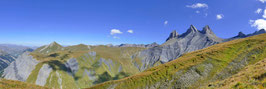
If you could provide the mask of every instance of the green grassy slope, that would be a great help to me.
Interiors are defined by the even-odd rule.
[[[221,89],[265,89],[266,85],[266,58],[254,64],[247,66],[236,74],[232,76],[221,81],[217,81],[210,83],[204,87],[201,88],[204,89],[210,89],[214,88]]]
[[[0,79],[0,88],[3,89],[51,89],[47,87],[44,87],[36,85],[23,82],[19,81],[10,80]]]
[[[266,58],[266,34],[263,34],[255,36],[231,41],[219,44],[200,50],[185,54],[179,58],[170,62],[152,68],[145,71],[129,77],[114,81],[111,81],[100,84],[87,89],[105,89],[109,88],[122,89],[128,89],[151,88],[162,89],[175,88],[173,89],[180,88],[200,88],[205,86],[212,82],[224,80],[225,79],[236,74],[243,69],[245,66],[254,64],[262,59]]]

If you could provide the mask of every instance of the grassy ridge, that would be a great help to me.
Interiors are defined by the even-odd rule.
[[[215,80],[224,79],[217,74],[221,73],[229,67],[231,62],[238,62],[242,60],[240,59],[247,58],[248,61],[250,61],[249,64],[253,64],[261,60],[266,57],[266,50],[265,46],[266,34],[263,34],[259,35],[243,39],[236,40],[228,42],[215,45],[204,49],[189,53],[185,54],[181,57],[168,63],[154,67],[143,72],[126,78],[115,81],[106,82],[87,89],[104,89],[114,87],[117,89],[121,89],[126,88],[130,89],[143,88],[147,88],[147,86],[152,86],[157,84],[155,83],[160,83],[165,82],[169,80],[177,81],[178,80],[180,76],[174,75],[178,72],[182,72],[180,73],[183,74],[188,73],[186,72],[193,68],[191,67],[195,67],[198,72],[206,70],[204,67],[197,65],[209,64],[213,65],[213,67],[210,72],[206,78],[197,80],[190,88],[195,88],[199,86],[208,84],[212,79],[217,79]],[[168,87],[168,88],[175,84],[170,83]]]
[[[23,82],[19,81],[10,80],[0,79],[0,88],[3,89],[51,89],[47,87],[44,87],[36,85]]]

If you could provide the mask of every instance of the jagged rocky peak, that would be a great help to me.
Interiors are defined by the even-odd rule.
[[[187,32],[198,32],[197,28],[193,25],[191,25]]]
[[[238,37],[245,37],[246,36],[243,32],[239,32],[237,36]]]
[[[205,34],[214,34],[210,27],[208,26],[210,25],[207,25],[203,28],[202,33]]]
[[[183,37],[184,37],[188,35],[189,34],[194,34],[198,32],[199,32],[195,26],[194,25],[190,25],[189,29],[184,33],[180,36]]]
[[[174,31],[172,31],[166,41],[170,40],[171,39],[179,37],[178,36],[178,34],[175,29]]]

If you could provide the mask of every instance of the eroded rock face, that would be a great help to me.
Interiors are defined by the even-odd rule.
[[[111,71],[112,67],[113,65],[114,67],[114,64],[112,60],[111,59],[105,60],[104,58],[100,58],[99,62],[101,66],[102,64],[103,63],[108,66],[108,70]]]
[[[165,63],[175,59],[181,56],[182,54],[205,48],[209,46],[223,42],[223,39],[217,37],[211,30],[209,26],[203,27],[205,28],[201,31],[198,31],[192,24],[191,27],[184,33],[180,35],[177,35],[177,33],[171,33],[170,37],[171,39],[168,38],[166,42],[160,46],[151,48],[140,52],[139,53],[138,57],[142,59],[142,65],[140,70],[144,70],[150,67],[151,67],[157,62]],[[176,35],[174,36],[171,35]]]
[[[14,61],[17,57],[27,51],[31,52],[32,51],[34,50],[28,47],[15,45],[9,44],[0,44],[0,71],[3,71],[6,67],[10,65],[10,63]]]
[[[87,75],[89,78],[89,80],[96,81],[97,79],[97,77],[94,70],[89,70],[85,69],[83,75],[83,76]]]
[[[47,64],[44,64],[40,70],[38,74],[37,79],[35,84],[42,86],[44,86],[46,83],[46,81],[52,71],[52,67]]]
[[[15,57],[12,56],[8,54],[2,53],[0,52],[0,71],[2,71],[4,69],[9,66],[8,65],[15,60]],[[1,50],[0,50],[1,51]]]
[[[36,60],[31,56],[30,57],[29,52],[26,52],[21,55],[13,62],[5,69],[4,70],[3,75],[2,75],[5,79],[16,80],[22,81],[26,81],[26,80],[30,74],[33,69],[35,69],[35,66],[40,62]]]
[[[72,58],[68,60],[65,64],[66,67],[70,69],[72,74],[74,74],[78,71],[79,67],[78,61],[74,58]]]

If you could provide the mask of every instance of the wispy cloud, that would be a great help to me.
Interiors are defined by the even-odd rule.
[[[111,35],[118,34],[122,34],[122,32],[118,29],[111,29],[110,35],[111,33]]]
[[[262,11],[261,7],[260,9],[259,7],[255,12],[255,13],[260,14]]]
[[[208,5],[204,3],[195,3],[197,4],[187,5],[186,6],[186,7],[195,9],[198,8],[208,8]]]
[[[167,25],[168,23],[168,21],[164,21],[164,25]]]
[[[130,33],[134,33],[133,30],[129,30],[126,32]]]
[[[266,0],[259,0],[260,2],[265,3],[266,1]]]
[[[225,16],[222,14],[217,14],[216,17],[217,20],[219,20],[223,18]]]

